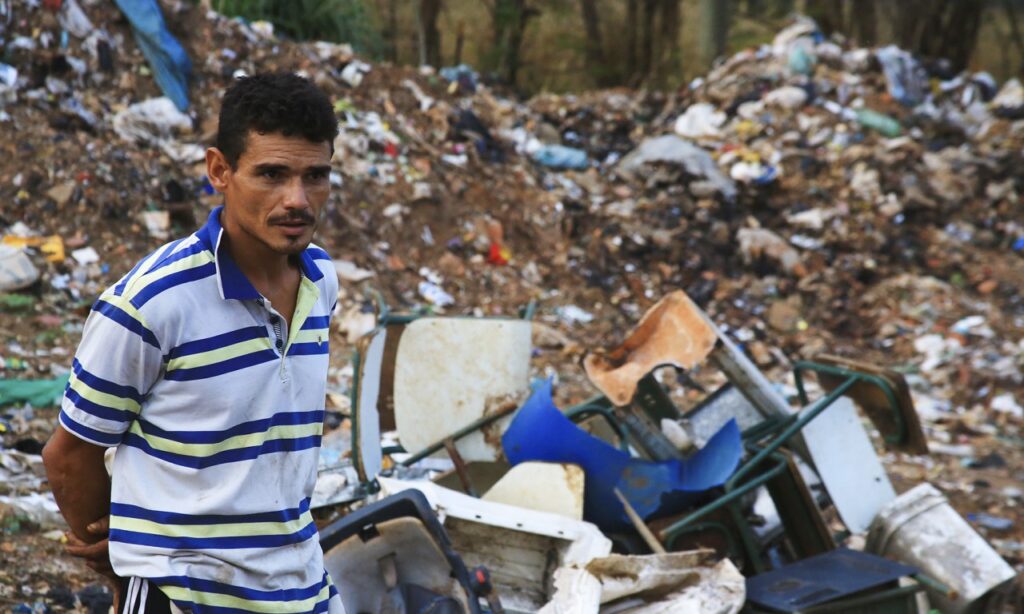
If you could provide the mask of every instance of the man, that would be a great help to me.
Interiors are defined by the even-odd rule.
[[[257,75],[236,81],[224,95],[216,146],[206,152],[208,178],[225,199],[198,232],[154,251],[98,299],[86,324],[60,414],[60,423],[43,454],[54,495],[71,530],[69,551],[120,582],[120,612],[343,612],[343,606],[324,568],[315,525],[309,513],[322,431],[328,358],[328,325],[337,294],[337,278],[326,252],[310,244],[330,191],[329,172],[337,122],[327,96],[307,80],[290,74]],[[110,479],[104,468],[104,451],[116,446]]]

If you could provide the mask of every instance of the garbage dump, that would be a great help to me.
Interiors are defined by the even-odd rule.
[[[489,86],[467,65],[439,71],[371,63],[344,45],[285,41],[266,29],[183,2],[171,14],[180,43],[114,3],[0,3],[0,24],[8,44],[0,68],[0,124],[11,134],[0,157],[0,528],[0,601],[15,611],[107,611],[114,597],[96,575],[61,554],[62,526],[38,456],[51,430],[85,318],[96,296],[157,245],[193,231],[218,201],[200,162],[216,131],[216,100],[235,76],[270,70],[299,71],[331,94],[340,125],[330,180],[334,188],[317,241],[334,257],[341,287],[333,326],[327,415],[314,508],[328,565],[350,611],[396,611],[413,603],[437,603],[458,612],[772,612],[855,606],[913,612],[1017,611],[1023,595],[1015,578],[1024,567],[1022,317],[1024,94],[1016,79],[991,89],[978,74],[940,75],[900,48],[859,49],[823,38],[812,21],[798,20],[770,45],[738,52],[678,92],[615,90],[520,100]],[[977,556],[931,555],[939,541]]]

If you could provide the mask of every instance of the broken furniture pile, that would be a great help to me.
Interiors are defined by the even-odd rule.
[[[886,447],[928,453],[904,380],[898,373],[834,357],[798,364],[797,409],[682,291],[675,291],[654,305],[617,349],[588,353],[583,368],[601,395],[562,411],[553,404],[551,378],[530,383],[531,322],[521,319],[386,316],[358,346],[353,404],[351,470],[359,478],[313,506],[355,503],[360,508],[322,530],[327,562],[350,612],[387,612],[378,596],[416,593],[447,600],[453,612],[480,612],[480,598],[507,612],[724,612],[869,611],[917,612],[926,599],[944,612],[980,611],[991,591],[1011,580],[1016,572],[926,483],[897,497],[857,411],[859,404]],[[729,382],[685,414],[678,412],[658,380],[671,372],[687,373],[702,364],[722,370]],[[810,403],[808,373],[816,373],[820,397]]]

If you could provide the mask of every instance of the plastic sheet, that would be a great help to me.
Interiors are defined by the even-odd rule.
[[[152,69],[156,80],[164,94],[174,102],[178,109],[183,111],[189,108],[188,91],[188,82],[192,72],[192,66],[187,54],[180,44],[168,30],[163,18],[159,4],[154,0],[115,0],[118,6],[132,24],[136,39]]]
[[[653,462],[634,458],[577,427],[555,407],[551,397],[551,383],[549,379],[537,386],[531,396],[518,412],[502,439],[506,456],[513,465],[528,461],[572,463],[581,466],[586,474],[585,487],[584,518],[607,530],[624,527],[629,523],[622,506],[613,493],[618,487],[642,517],[658,516],[678,511],[694,501],[695,495],[721,485],[734,473],[742,452],[740,429],[732,419],[698,452],[689,458],[679,461]]]

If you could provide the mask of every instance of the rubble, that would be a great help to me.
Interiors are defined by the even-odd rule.
[[[742,50],[678,93],[612,91],[516,100],[488,87],[469,66],[423,72],[355,58],[346,46],[281,40],[259,24],[245,24],[185,3],[169,16],[196,73],[186,109],[164,97],[128,24],[113,4],[65,2],[61,14],[32,2],[2,5],[7,51],[0,69],[0,122],[19,136],[6,142],[0,164],[0,287],[0,379],[41,384],[48,401],[0,394],[0,453],[46,438],[55,421],[54,390],[59,394],[88,309],[99,293],[166,238],[190,233],[217,199],[198,161],[215,134],[217,100],[234,75],[272,69],[301,71],[330,92],[341,123],[331,181],[335,187],[317,240],[335,257],[341,285],[328,394],[345,400],[353,390],[352,348],[378,323],[380,301],[408,314],[513,317],[535,300],[534,326],[546,339],[533,344],[519,394],[530,376],[555,377],[554,404],[570,408],[596,392],[577,362],[585,349],[615,347],[656,300],[681,287],[730,339],[744,346],[768,378],[793,395],[792,364],[828,352],[904,373],[930,454],[890,451],[879,457],[897,494],[929,481],[947,497],[956,514],[1010,520],[1011,524],[978,521],[977,530],[1017,572],[1024,568],[1021,473],[1024,300],[1020,273],[1024,96],[1016,79],[989,91],[981,74],[944,79],[899,49],[855,49],[815,36],[815,24],[800,19],[762,50]],[[78,590],[92,582],[83,567],[70,574],[23,508],[0,504],[6,542],[0,555],[0,597],[5,602],[45,602],[52,584]],[[720,371],[697,365],[673,376],[656,372],[673,404],[688,411],[727,380]],[[339,473],[325,502],[354,497],[360,478]],[[678,436],[704,449],[722,422]],[[594,586],[565,570],[560,581]],[[171,119],[154,121],[151,106]]]

